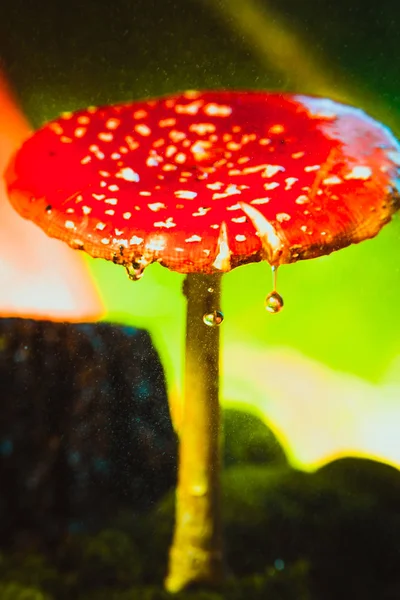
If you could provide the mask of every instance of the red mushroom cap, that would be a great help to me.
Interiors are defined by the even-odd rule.
[[[140,270],[155,260],[182,273],[226,271],[243,263],[265,259],[273,266],[319,256],[376,235],[399,206],[398,185],[400,148],[390,131],[358,109],[321,98],[276,93],[236,92],[189,92],[156,100],[88,109],[66,114],[46,125],[26,141],[7,170],[6,179],[12,203],[21,215],[34,221],[47,233],[89,253],[128,266],[133,264]]]

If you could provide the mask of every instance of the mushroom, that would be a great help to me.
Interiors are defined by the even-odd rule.
[[[189,92],[154,100],[89,109],[64,114],[35,133],[21,148],[7,170],[6,179],[11,202],[21,215],[36,222],[48,235],[62,239],[72,247],[125,266],[131,279],[138,280],[147,266],[156,261],[173,270],[187,274],[183,288],[188,300],[187,316],[184,414],[180,428],[180,458],[175,531],[166,586],[172,592],[194,583],[216,583],[222,579],[222,550],[219,511],[219,327],[223,318],[219,305],[221,274],[246,263],[266,260],[273,268],[274,286],[265,303],[268,312],[278,312],[284,304],[276,289],[276,272],[280,265],[323,255],[376,235],[400,205],[398,186],[400,147],[390,131],[358,109],[321,98],[277,93],[235,91]]]

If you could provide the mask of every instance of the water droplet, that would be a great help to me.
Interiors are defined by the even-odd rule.
[[[203,321],[207,326],[212,327],[219,326],[223,321],[224,317],[222,312],[220,311],[215,310],[215,311],[209,313],[205,313],[203,317]]]
[[[265,303],[265,307],[268,312],[273,313],[277,313],[281,311],[284,305],[284,303],[283,298],[275,291],[271,291],[273,292],[269,293],[266,299]]]
[[[213,293],[214,292],[214,288],[213,287],[209,287],[207,291],[210,293]]]
[[[126,271],[130,280],[135,281],[137,281],[142,278],[144,270],[144,266],[139,263],[139,262],[135,262],[129,265],[126,265]]]

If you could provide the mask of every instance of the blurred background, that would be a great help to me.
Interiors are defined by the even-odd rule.
[[[68,0],[11,0],[0,7],[0,69],[4,75],[0,111],[0,140],[1,166],[30,130],[61,113],[82,107],[153,97],[188,89],[240,88],[280,90],[322,95],[359,106],[400,135],[400,7],[387,0],[211,0]],[[398,216],[374,239],[321,258],[281,267],[278,288],[285,301],[285,310],[277,315],[267,315],[262,304],[272,282],[268,264],[242,266],[223,277],[222,376],[222,401],[225,409],[243,410],[261,419],[283,450],[284,460],[292,467],[308,473],[346,456],[372,459],[393,466],[391,491],[399,484],[395,474],[400,465],[400,274],[399,257],[400,223]],[[0,187],[0,314],[4,317],[29,317],[63,321],[103,321],[147,329],[162,360],[173,412],[178,418],[182,375],[185,305],[181,290],[182,276],[153,264],[139,283],[130,282],[121,267],[79,255],[13,215]],[[400,598],[399,588],[379,594],[379,585],[374,598]],[[378,493],[380,484],[371,481],[371,490]],[[253,426],[243,425],[250,437]],[[61,291],[49,296],[48,289]],[[6,91],[6,80],[14,91]]]

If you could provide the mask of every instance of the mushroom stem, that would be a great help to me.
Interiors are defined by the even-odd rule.
[[[203,315],[219,309],[220,289],[220,275],[196,274],[186,275],[183,290],[187,298],[187,319],[183,418],[180,429],[179,470],[176,500],[176,518],[173,542],[170,551],[168,575],[165,584],[168,591],[175,592],[196,584],[217,586],[223,581],[222,533],[220,507],[220,435],[219,376],[219,327],[208,327],[203,321]]]

